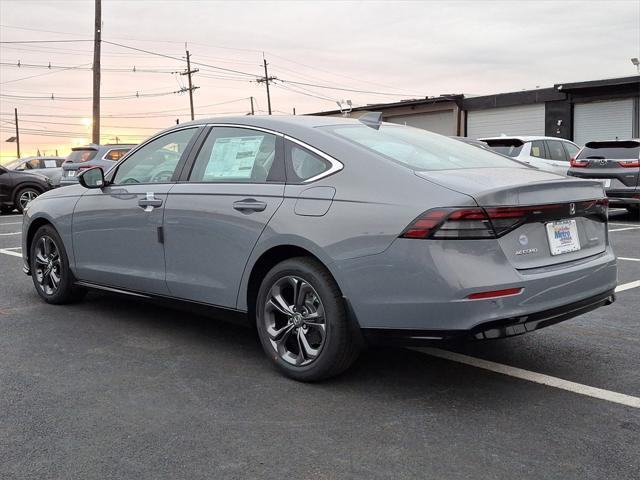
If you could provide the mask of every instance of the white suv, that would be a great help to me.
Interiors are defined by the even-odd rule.
[[[501,137],[482,138],[478,139],[488,144],[491,149],[497,152],[511,157],[525,163],[541,169],[564,175],[566,175],[570,165],[570,159],[575,157],[579,151],[579,147],[571,141],[554,137],[534,136],[499,136]]]

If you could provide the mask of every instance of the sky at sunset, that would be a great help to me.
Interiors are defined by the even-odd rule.
[[[556,83],[631,75],[637,72],[629,58],[640,57],[640,1],[467,1],[349,2],[331,1],[247,2],[199,1],[103,0],[103,39],[103,43],[102,68],[102,142],[138,142],[158,130],[189,119],[188,95],[179,91],[186,85],[184,51],[186,42],[199,72],[194,75],[196,118],[248,114],[252,95],[257,115],[267,113],[266,88],[255,79],[263,75],[263,53],[269,64],[269,74],[278,78],[271,88],[273,114],[307,113],[337,108],[336,101],[350,99],[355,106],[451,93],[478,95],[550,86]],[[66,155],[71,147],[90,140],[93,0],[61,1],[0,0],[0,41],[29,43],[1,43],[0,50],[0,160],[3,164],[15,157],[15,144],[4,141],[14,135],[13,108],[18,108],[23,156],[40,153]]]

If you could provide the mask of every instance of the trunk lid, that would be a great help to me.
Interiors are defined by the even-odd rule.
[[[493,207],[522,207],[511,211],[522,215],[520,223],[497,239],[505,255],[516,269],[539,268],[573,261],[603,252],[607,243],[606,207],[594,201],[605,198],[602,184],[597,181],[573,179],[547,172],[528,168],[478,168],[456,170],[415,172],[419,177],[445,187],[471,196],[488,213],[492,223],[502,221],[500,217],[504,212]]]

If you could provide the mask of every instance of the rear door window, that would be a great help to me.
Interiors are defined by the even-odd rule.
[[[531,147],[530,156],[538,158],[549,158],[546,153],[545,148],[544,141],[539,140],[530,142],[531,143]]]
[[[257,183],[282,182],[284,178],[281,157],[278,153],[278,143],[276,135],[256,130],[234,127],[214,127],[208,135],[197,156],[189,178],[189,182],[242,183]]]
[[[564,161],[564,162],[568,161],[567,156],[566,158],[566,153],[560,141],[549,140],[545,142],[547,147],[549,159],[557,161]]]

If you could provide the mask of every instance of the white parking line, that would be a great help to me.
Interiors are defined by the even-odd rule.
[[[11,232],[9,233],[0,233],[0,236],[8,236],[15,235],[19,235],[23,232]]]
[[[414,348],[412,349],[436,357],[472,366],[521,379],[561,389],[575,393],[635,408],[640,408],[640,397],[636,397],[620,393],[589,386],[542,374],[470,356],[436,348]]]
[[[636,227],[640,226],[640,225],[635,224],[621,223],[613,222],[609,222],[609,225],[625,226]]]
[[[611,232],[615,232],[631,230],[635,230],[640,229],[640,226],[635,226],[633,227],[629,227],[614,229],[610,229],[607,231]]]
[[[620,292],[625,291],[631,289],[640,287],[640,280],[636,281],[634,281],[624,284],[618,285],[615,290],[615,292]]]
[[[7,247],[3,249],[7,250],[20,250],[23,248],[21,247]]]
[[[0,222],[0,226],[3,225],[20,225],[24,222]]]
[[[0,249],[0,254],[6,254],[4,255],[14,256],[22,258],[22,253],[16,252],[9,249]]]
[[[640,262],[640,259],[638,258],[622,257],[618,257],[616,258],[620,260],[631,261]]]

